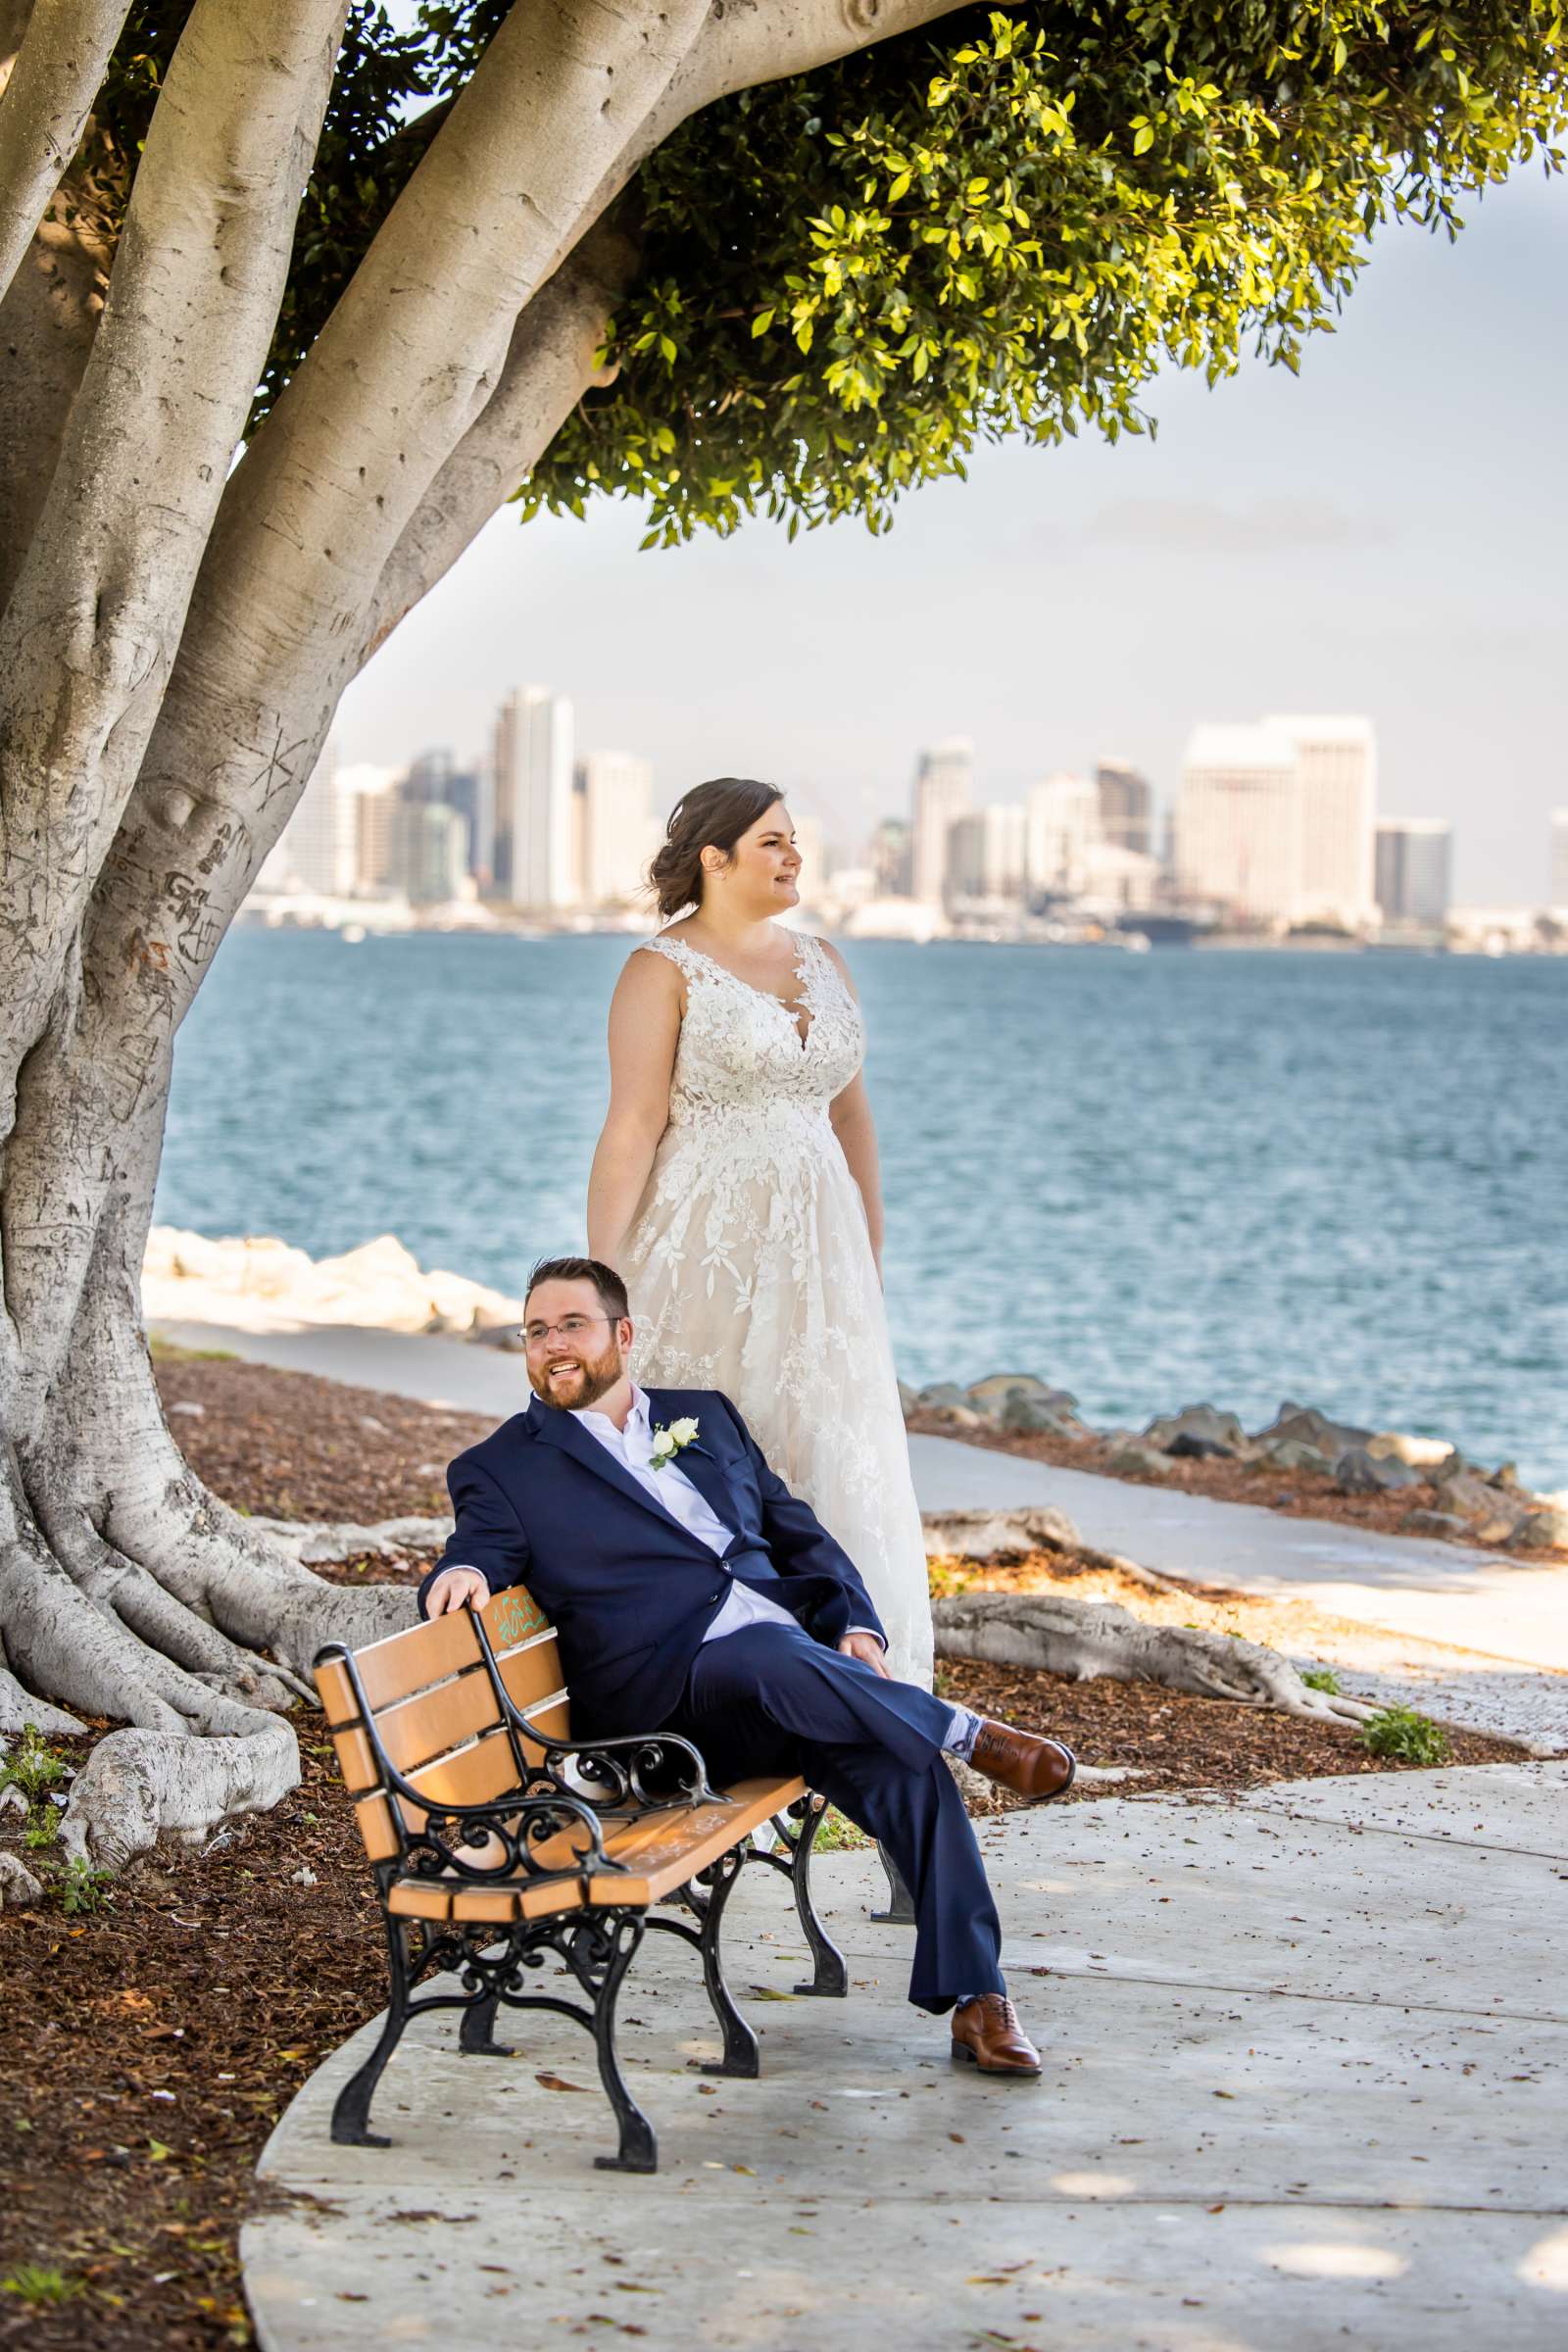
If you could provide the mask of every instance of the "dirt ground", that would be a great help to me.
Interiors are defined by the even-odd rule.
[[[138,1858],[92,1914],[68,1918],[55,1903],[0,1918],[0,2343],[41,2352],[208,2352],[252,2341],[240,2294],[235,2243],[261,2146],[293,2091],[319,2060],[383,2004],[384,1967],[368,1871],[318,1723],[303,1720],[301,1787],[271,1812],[231,1823],[198,1850],[174,1847]],[[448,1457],[490,1424],[297,1374],[187,1359],[159,1367],[167,1402],[200,1402],[203,1413],[173,1416],[195,1467],[229,1500],[260,1515],[375,1519],[444,1507],[440,1477]],[[1136,1789],[1236,1789],[1283,1778],[1400,1769],[1368,1755],[1350,1726],[1311,1723],[1156,1689],[945,1661],[942,1687],[982,1711],[1066,1739],[1089,1764],[1137,1767]],[[1041,1553],[1009,1563],[938,1563],[937,1589],[1070,1581],[1076,1591],[1154,1609],[1234,1611],[1243,1596],[1151,1595],[1086,1564]],[[1451,1738],[1455,1762],[1515,1757],[1511,1744],[1460,1731]],[[347,1562],[333,1575],[417,1577],[423,1563]],[[64,2299],[25,2300],[27,2266],[58,2277]],[[84,1755],[90,1740],[50,1742],[68,1763]]]

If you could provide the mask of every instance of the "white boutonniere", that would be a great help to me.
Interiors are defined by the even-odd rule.
[[[685,1417],[665,1426],[661,1426],[654,1431],[649,1466],[657,1472],[674,1458],[678,1451],[693,1442],[698,1434],[699,1423],[695,1417]]]

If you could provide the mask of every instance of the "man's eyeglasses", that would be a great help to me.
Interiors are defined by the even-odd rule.
[[[534,1321],[523,1326],[523,1336],[528,1348],[544,1347],[553,1336],[558,1336],[569,1343],[578,1340],[593,1326],[602,1323],[619,1321],[619,1317],[603,1315],[591,1317],[573,1313],[555,1325]]]

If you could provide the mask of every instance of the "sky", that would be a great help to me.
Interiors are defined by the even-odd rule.
[[[1541,904],[1547,898],[1548,815],[1568,803],[1568,689],[1562,570],[1568,544],[1563,388],[1568,382],[1568,184],[1531,167],[1470,206],[1458,243],[1407,226],[1384,232],[1335,332],[1310,341],[1298,376],[1253,362],[1211,391],[1200,375],[1170,371],[1151,391],[1158,438],[982,450],[968,475],[914,492],[882,538],[847,521],[796,539],[762,521],[672,551],[638,552],[641,510],[604,500],[582,521],[499,514],[348,691],[338,717],[339,758],[398,766],[434,744],[479,759],[499,701],[513,686],[540,682],[573,701],[579,749],[620,749],[651,759],[661,811],[702,777],[731,772],[771,778],[848,849],[884,813],[906,813],[918,750],[953,734],[973,738],[979,799],[1015,800],[1039,775],[1129,758],[1168,800],[1193,724],[1279,711],[1367,712],[1378,727],[1380,811],[1449,818],[1455,826],[1455,898],[1467,905]]]

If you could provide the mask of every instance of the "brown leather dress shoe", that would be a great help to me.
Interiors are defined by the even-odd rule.
[[[1012,2001],[1001,1993],[988,1993],[964,2003],[954,2012],[952,2058],[976,2065],[982,2072],[1013,2079],[1037,2080],[1042,2070],[1039,2054],[1022,2031]]]
[[[1057,1741],[985,1719],[977,1733],[969,1762],[974,1770],[1033,1804],[1063,1795],[1073,1784],[1077,1763],[1072,1751]]]

